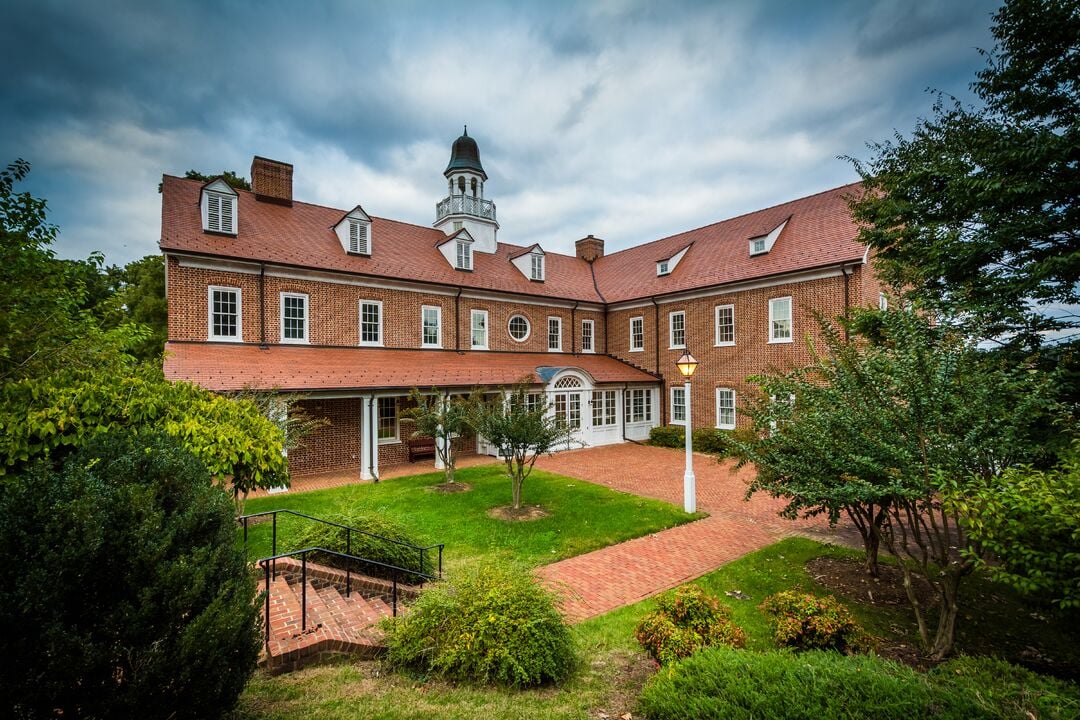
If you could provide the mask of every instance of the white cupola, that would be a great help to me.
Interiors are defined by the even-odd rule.
[[[496,235],[499,226],[496,220],[496,208],[494,202],[484,198],[484,186],[487,176],[482,166],[476,141],[467,135],[467,125],[463,134],[453,143],[450,160],[444,174],[447,180],[448,196],[437,204],[434,227],[449,235],[465,228],[474,242],[473,248],[475,252],[495,253],[497,245]]]

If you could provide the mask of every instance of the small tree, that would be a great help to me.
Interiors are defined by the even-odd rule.
[[[512,484],[512,508],[516,511],[521,509],[522,487],[540,456],[551,452],[559,446],[568,446],[573,442],[570,429],[563,419],[552,413],[544,393],[531,391],[529,379],[525,378],[512,388],[506,396],[500,394],[492,403],[475,393],[470,400],[469,421],[474,430],[495,446],[506,464],[507,472]]]
[[[469,431],[469,403],[461,397],[441,393],[434,388],[426,395],[415,388],[411,392],[411,398],[416,405],[402,414],[414,420],[415,428],[414,436],[426,436],[435,439],[436,452],[444,467],[445,477],[445,485],[455,485],[456,455],[453,450],[453,439]]]

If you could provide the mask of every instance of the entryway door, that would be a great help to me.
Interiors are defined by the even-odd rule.
[[[583,418],[583,397],[586,392],[580,379],[572,375],[565,375],[557,380],[554,384],[552,398],[553,410],[557,418],[561,419],[569,429],[572,441],[568,447],[581,447],[584,443],[584,435],[586,431]]]

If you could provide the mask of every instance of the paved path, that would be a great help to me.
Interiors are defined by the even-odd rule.
[[[787,521],[776,514],[783,504],[760,494],[747,503],[743,499],[753,469],[735,470],[733,461],[718,463],[714,457],[696,454],[694,461],[699,509],[711,513],[708,518],[547,565],[538,571],[548,585],[562,594],[562,611],[572,621],[583,620],[662,592],[712,571],[721,565],[793,534],[808,535],[816,539],[849,544],[858,540],[848,528],[829,530],[824,520]],[[624,444],[564,452],[539,460],[536,467],[639,495],[660,499],[682,507],[683,452],[666,448]]]

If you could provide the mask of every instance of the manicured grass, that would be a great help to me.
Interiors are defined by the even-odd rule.
[[[387,480],[377,484],[359,484],[314,492],[278,495],[248,500],[244,510],[248,513],[284,508],[320,517],[351,510],[390,517],[411,529],[420,544],[446,543],[444,565],[449,568],[460,562],[499,555],[530,565],[546,564],[687,522],[697,517],[666,503],[604,488],[593,484],[536,470],[525,483],[523,497],[527,505],[540,505],[550,513],[547,517],[528,521],[509,522],[488,516],[489,509],[510,504],[511,488],[502,466],[481,466],[457,471],[457,481],[473,486],[468,493],[437,493],[429,489],[443,481],[442,472]],[[278,522],[278,552],[297,549],[291,541],[304,519],[282,515]],[[250,557],[266,556],[270,551],[270,525],[262,524],[249,529]]]

